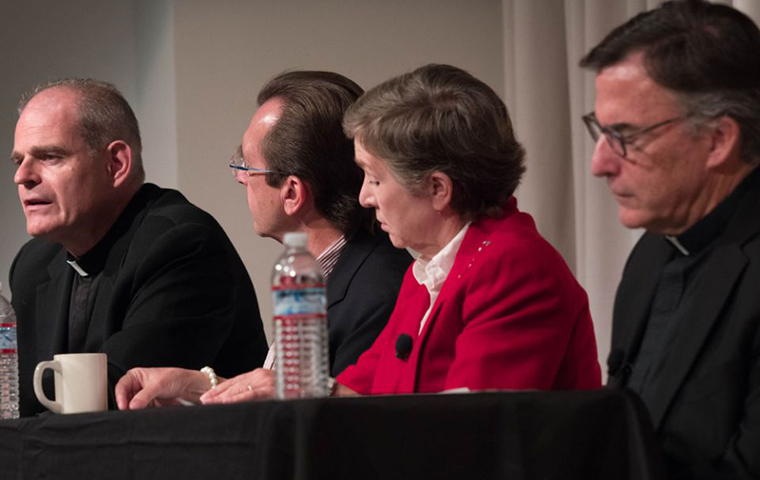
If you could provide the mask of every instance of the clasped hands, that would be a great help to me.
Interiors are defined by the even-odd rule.
[[[274,371],[260,368],[242,374],[227,380],[219,378],[220,384],[212,390],[208,375],[199,371],[176,368],[132,368],[120,379],[115,388],[115,394],[117,405],[120,410],[133,410],[153,406],[181,405],[183,401],[198,404],[224,404],[259,399],[266,399],[274,397]]]

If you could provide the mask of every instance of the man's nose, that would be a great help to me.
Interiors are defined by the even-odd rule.
[[[604,136],[600,136],[595,145],[594,151],[592,155],[591,166],[591,173],[595,176],[602,177],[614,175],[619,171],[620,163],[624,159],[614,152]]]
[[[35,167],[35,163],[30,159],[24,159],[19,164],[14,175],[14,182],[19,185],[23,185],[28,186],[40,183],[40,179]]]

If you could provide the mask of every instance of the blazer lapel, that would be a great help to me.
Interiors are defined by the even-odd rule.
[[[328,309],[345,298],[347,291],[352,279],[360,267],[373,250],[365,245],[380,241],[361,228],[347,243],[336,264],[331,274],[327,283],[327,297]]]
[[[659,428],[669,407],[695,362],[703,345],[707,340],[725,305],[746,267],[748,261],[742,250],[743,244],[760,234],[760,218],[757,214],[757,209],[760,204],[760,192],[756,187],[759,177],[754,177],[753,182],[754,187],[747,190],[734,216],[705,267],[704,277],[706,280],[697,293],[698,298],[705,300],[696,305],[687,317],[688,324],[681,329],[658,382],[652,386],[652,391],[657,392],[651,403],[650,411],[655,428]],[[752,175],[760,175],[756,171]]]
[[[647,259],[646,262],[630,260],[618,290],[614,307],[612,337],[612,352],[620,349],[622,356],[622,363],[616,367],[617,371],[609,376],[608,383],[609,387],[617,387],[626,376],[624,366],[631,363],[637,354],[645,331],[653,297],[664,265],[673,254],[672,248],[663,237],[656,236],[644,236],[632,254],[632,258],[640,256]]]
[[[691,312],[686,316],[686,323],[682,326],[664,366],[662,374],[650,388],[655,393],[649,404],[651,416],[655,429],[658,429],[670,405],[690,371],[720,314],[732,291],[745,268],[748,261],[738,246],[734,245],[723,248],[719,248],[712,256],[705,267],[704,278],[707,279],[696,293],[697,297],[705,300],[698,305],[694,305]]]
[[[455,257],[455,261],[450,271],[443,284],[436,300],[417,341],[420,343],[420,347],[417,351],[417,356],[421,353],[428,337],[428,333],[432,330],[442,308],[451,295],[449,292],[456,291],[459,283],[466,280],[466,276],[473,262],[479,246],[481,248],[484,242],[490,243],[488,239],[491,233],[490,224],[484,226],[485,221],[481,221],[470,225]]]
[[[53,355],[67,351],[68,324],[60,319],[67,319],[74,273],[65,263],[66,252],[62,250],[61,254],[56,256],[47,269],[51,279],[48,283],[38,286],[36,294],[36,306],[37,318],[36,333],[38,353],[38,358],[45,360],[52,359]]]

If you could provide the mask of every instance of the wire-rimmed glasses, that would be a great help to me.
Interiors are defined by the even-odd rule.
[[[250,167],[247,164],[244,158],[242,150],[242,146],[238,146],[237,150],[230,159],[229,166],[232,170],[232,175],[237,179],[242,173],[246,173],[248,177],[256,175],[260,175],[270,173],[275,173],[274,171],[266,169]]]

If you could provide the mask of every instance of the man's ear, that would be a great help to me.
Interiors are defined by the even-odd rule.
[[[113,180],[113,186],[116,187],[122,186],[130,177],[133,166],[132,149],[125,141],[117,140],[112,142],[107,146],[106,150],[109,174]]]
[[[281,199],[285,213],[290,216],[295,216],[300,212],[309,200],[311,193],[307,184],[298,177],[291,175],[286,178],[280,188],[280,193]]]
[[[718,118],[712,128],[711,135],[711,146],[707,161],[707,167],[715,169],[725,167],[729,164],[732,159],[742,161],[740,152],[741,134],[740,128],[737,122],[732,118],[728,116],[723,116]]]
[[[443,172],[435,171],[430,176],[428,179],[428,191],[431,196],[434,208],[440,213],[450,206],[453,195],[453,183],[450,177]]]

